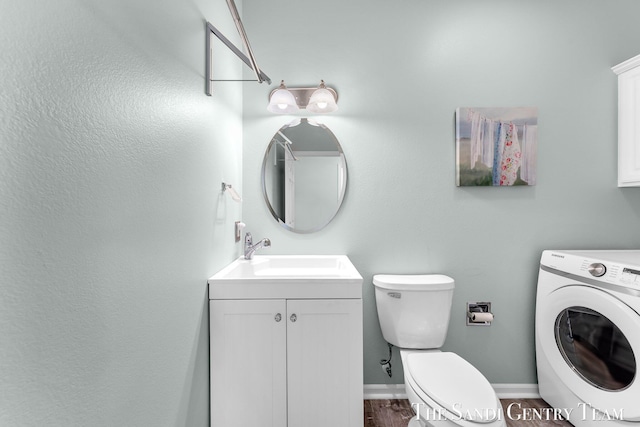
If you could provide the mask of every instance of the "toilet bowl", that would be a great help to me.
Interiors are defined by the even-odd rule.
[[[500,402],[489,382],[476,368],[455,353],[439,351],[446,337],[455,282],[452,278],[442,275],[375,275],[373,281],[379,320],[385,341],[400,348],[405,380],[405,389],[415,415],[411,420],[408,427],[506,427]]]

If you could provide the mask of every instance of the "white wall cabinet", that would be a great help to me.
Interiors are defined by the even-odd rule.
[[[618,76],[618,187],[640,186],[640,55],[639,55],[611,68]]]
[[[261,300],[210,300],[211,427],[243,427],[250,426],[275,427],[363,427],[362,299],[265,299]]]

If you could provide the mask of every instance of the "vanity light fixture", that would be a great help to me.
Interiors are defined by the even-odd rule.
[[[290,113],[298,111],[300,109],[306,109],[311,112],[316,113],[328,113],[338,110],[337,101],[339,96],[335,90],[325,85],[324,80],[321,80],[319,87],[305,88],[287,88],[282,81],[279,87],[273,90],[269,96],[269,103],[267,110],[274,113]]]

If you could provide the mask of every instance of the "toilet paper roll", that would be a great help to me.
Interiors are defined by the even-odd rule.
[[[493,313],[477,312],[476,313],[472,313],[471,317],[471,321],[475,323],[493,322]]]

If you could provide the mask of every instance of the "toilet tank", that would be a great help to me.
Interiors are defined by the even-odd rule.
[[[401,348],[420,349],[436,349],[441,347],[445,340],[448,328],[454,287],[455,283],[451,277],[436,274],[422,275],[396,275],[380,274],[373,277],[377,310],[380,324],[384,338],[389,343]]]

